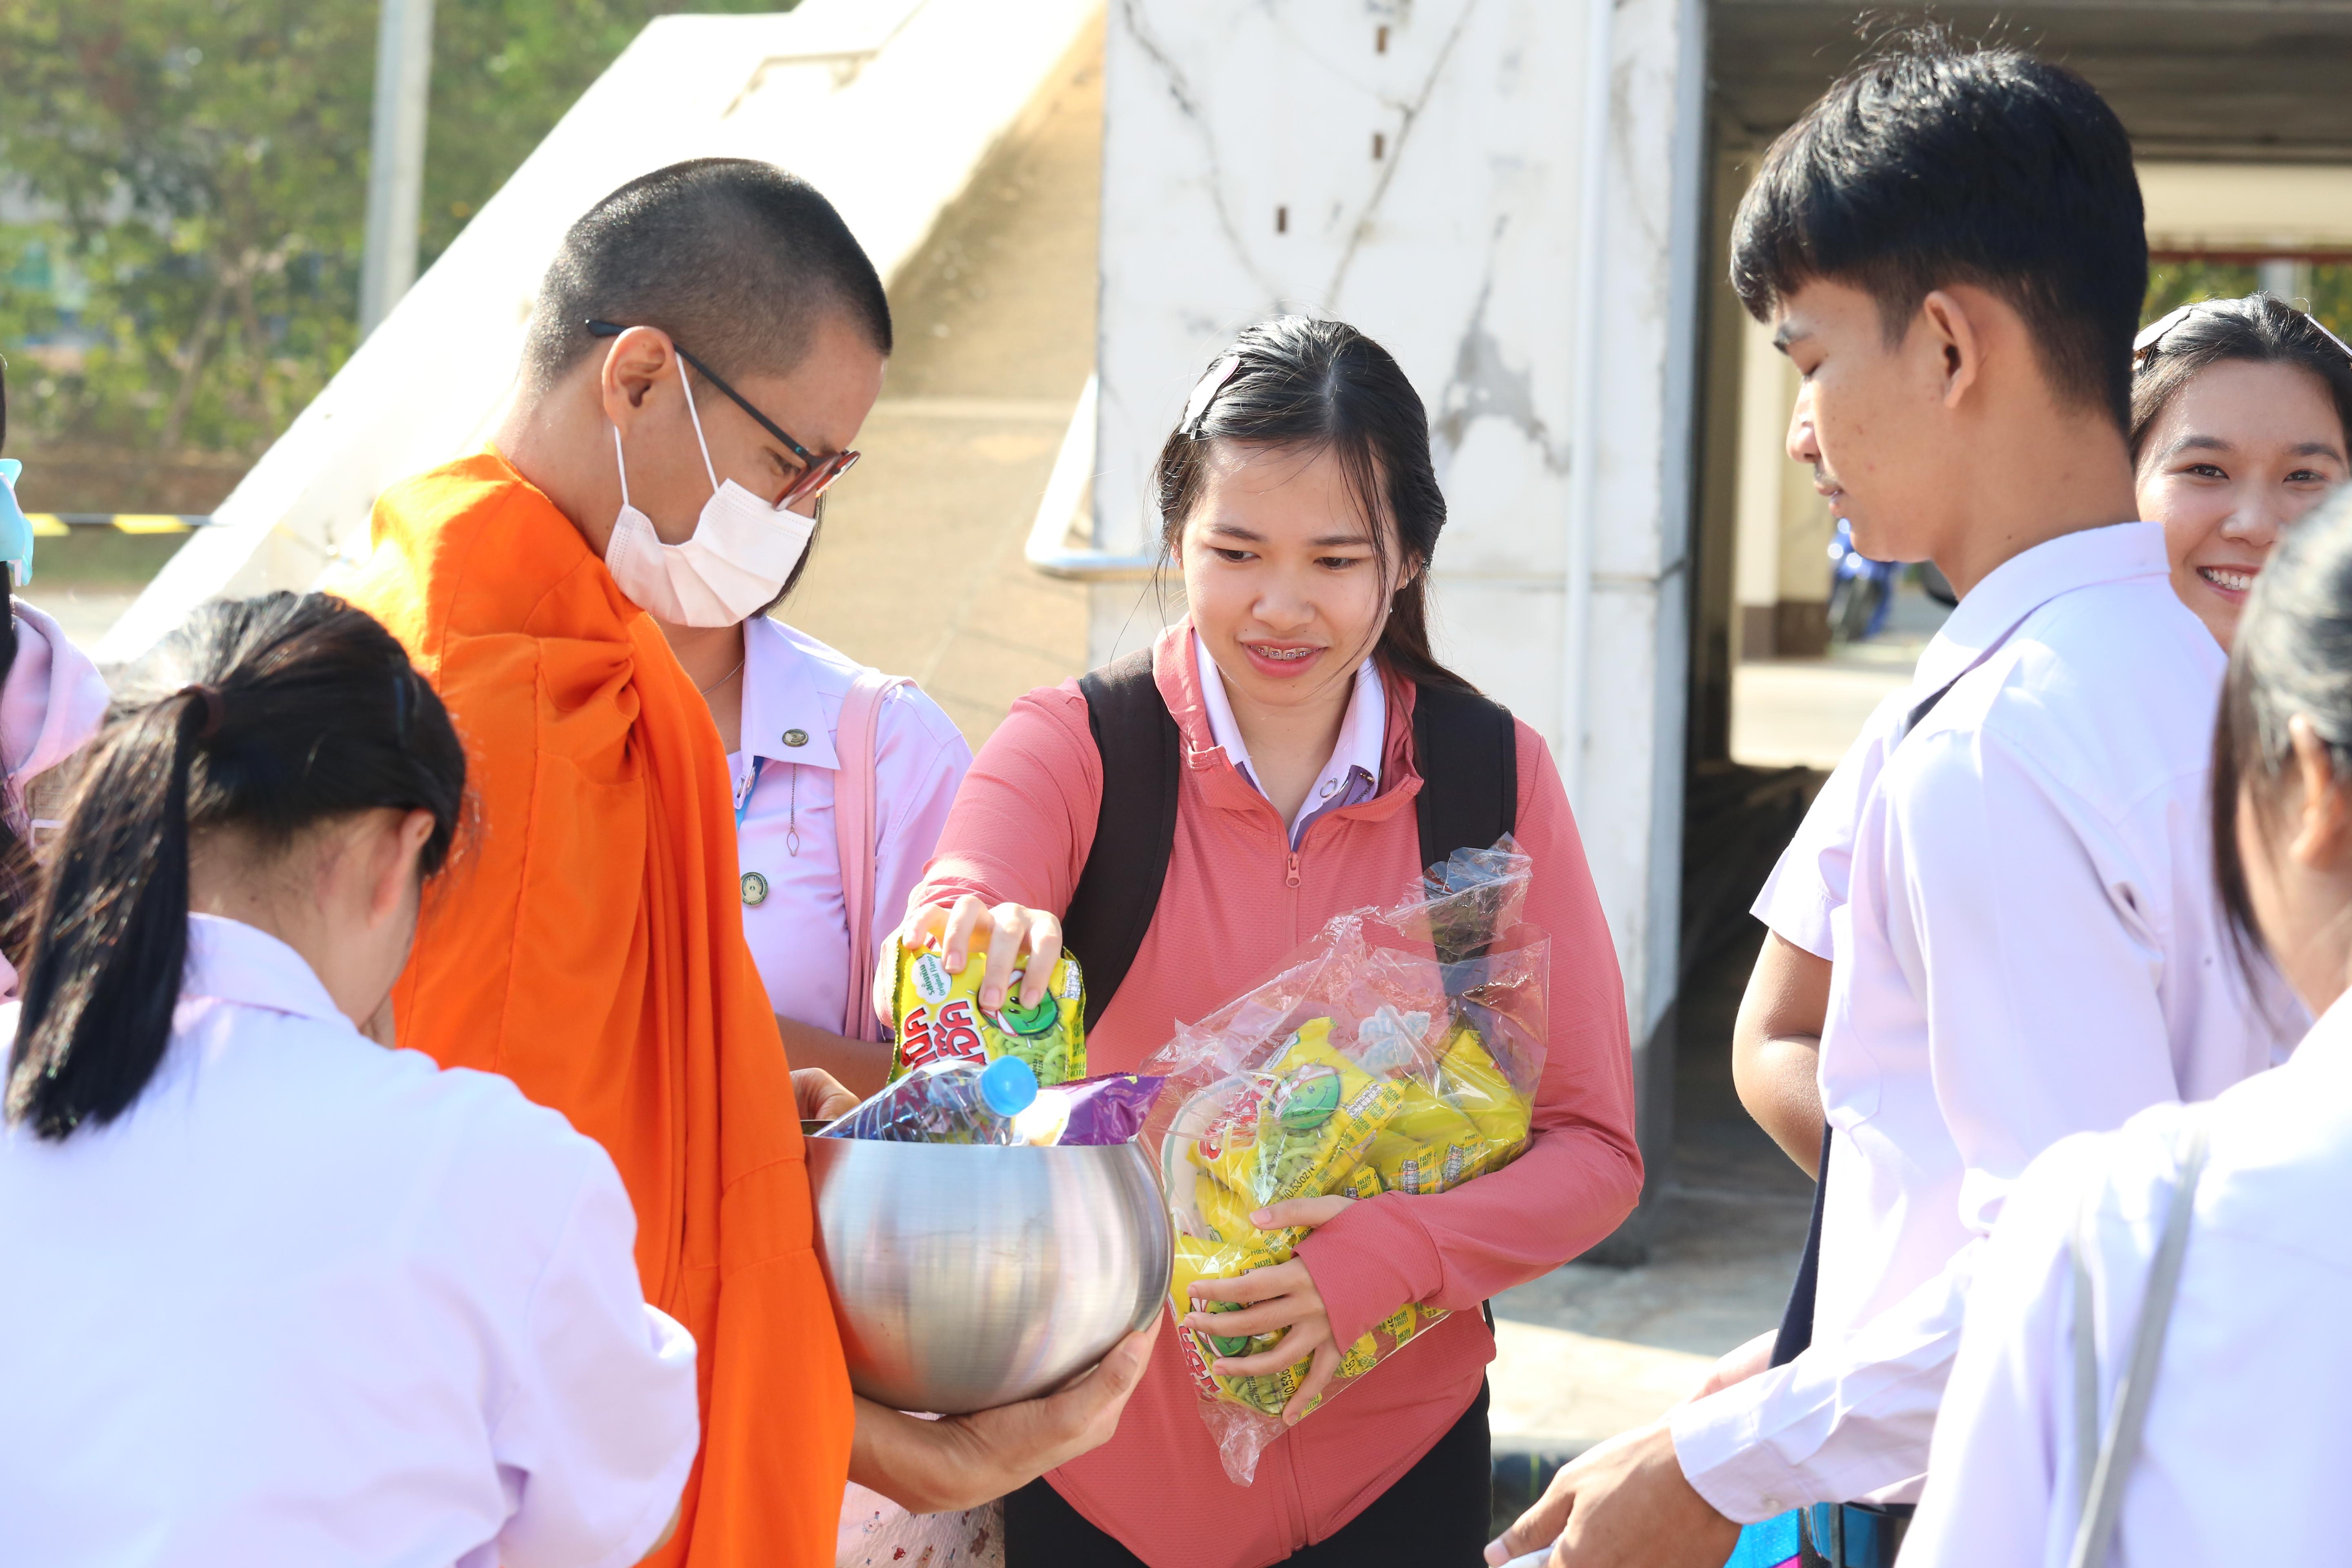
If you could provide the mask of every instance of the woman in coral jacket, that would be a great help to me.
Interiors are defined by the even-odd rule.
[[[1415,756],[1412,713],[1423,689],[1466,687],[1429,651],[1424,579],[1444,519],[1422,400],[1384,350],[1347,325],[1290,317],[1248,329],[1202,380],[1158,464],[1164,547],[1181,566],[1191,614],[1154,647],[1149,677],[1181,733],[1183,754],[1172,856],[1147,935],[1088,1038],[1091,1071],[1131,1071],[1170,1039],[1175,1021],[1200,1018],[1263,978],[1267,967],[1342,910],[1392,902],[1416,883],[1422,859],[1414,801],[1427,773],[1479,759]],[[1527,1152],[1511,1166],[1444,1194],[1307,1199],[1260,1212],[1263,1224],[1316,1226],[1293,1261],[1244,1276],[1225,1293],[1249,1305],[1217,1321],[1225,1334],[1284,1331],[1278,1363],[1313,1352],[1313,1370],[1246,1489],[1226,1479],[1173,1336],[1165,1334],[1113,1441],[1007,1500],[1007,1568],[1149,1563],[1152,1568],[1475,1563],[1488,1530],[1486,1367],[1495,1351],[1480,1302],[1553,1268],[1605,1237],[1633,1207],[1640,1184],[1624,1003],[1617,961],[1559,778],[1542,739],[1517,723],[1516,835],[1536,868],[1524,919],[1552,936],[1549,1047]],[[1096,836],[1105,774],[1077,682],[1025,696],[976,759],[908,914],[908,938],[939,941],[954,969],[968,951],[988,952],[982,1005],[1001,1006],[1016,962],[1034,1005]],[[1346,1346],[1407,1301],[1454,1310],[1418,1344],[1299,1424]]]

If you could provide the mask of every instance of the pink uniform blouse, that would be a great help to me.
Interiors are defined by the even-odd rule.
[[[1172,1336],[1165,1333],[1111,1443],[1051,1474],[1056,1490],[1155,1568],[1259,1568],[1333,1533],[1412,1466],[1474,1401],[1495,1345],[1476,1309],[1486,1297],[1545,1273],[1606,1237],[1632,1208],[1640,1189],[1626,1016],[1615,954],[1557,771],[1540,737],[1519,724],[1517,837],[1537,866],[1525,918],[1552,936],[1549,1043],[1528,1151],[1511,1166],[1443,1195],[1389,1194],[1354,1205],[1300,1248],[1343,1345],[1408,1300],[1454,1309],[1456,1314],[1269,1447],[1250,1489],[1225,1479]],[[1386,671],[1386,742],[1378,795],[1318,817],[1294,852],[1275,809],[1214,744],[1185,625],[1156,645],[1154,678],[1182,734],[1185,752],[1175,844],[1156,916],[1132,969],[1088,1040],[1091,1072],[1131,1071],[1170,1038],[1175,1020],[1199,1018],[1265,977],[1267,967],[1343,910],[1393,903],[1418,881],[1412,681]],[[957,800],[916,900],[940,903],[966,892],[1059,912],[1066,909],[1091,845],[1104,779],[1076,681],[1024,696],[982,749]]]

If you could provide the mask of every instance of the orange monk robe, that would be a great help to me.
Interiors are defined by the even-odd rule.
[[[655,1561],[699,1568],[816,1568],[832,1563],[854,1419],[845,1364],[813,1243],[813,1209],[787,1059],[742,931],[730,777],[708,710],[652,620],[627,599],[569,521],[498,454],[484,452],[394,487],[374,508],[370,559],[342,591],[385,623],[442,696],[465,740],[477,817],[461,855],[428,896],[413,956],[394,998],[399,1041],[442,1062],[502,1073],[609,1150],[635,1204],[638,1264],[647,1299],[683,1323],[696,1338],[705,1436],[676,1538]]]

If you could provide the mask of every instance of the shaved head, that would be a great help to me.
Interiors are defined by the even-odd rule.
[[[830,203],[805,181],[762,161],[713,157],[677,163],[631,181],[603,199],[569,229],[541,285],[526,344],[525,371],[531,392],[545,393],[596,346],[583,324],[590,320],[657,328],[727,377],[789,373],[807,353],[821,319],[838,314],[885,356],[893,347],[887,299],[872,264]]]

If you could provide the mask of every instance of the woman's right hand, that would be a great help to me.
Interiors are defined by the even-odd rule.
[[[911,911],[898,935],[902,946],[912,949],[928,945],[939,949],[950,973],[960,973],[970,952],[983,951],[987,963],[978,997],[982,1009],[993,1012],[1003,1007],[1013,970],[1026,965],[1020,994],[1023,1006],[1034,1008],[1048,994],[1053,968],[1062,952],[1062,930],[1057,916],[1007,901],[991,907],[968,893],[947,905],[929,905]],[[877,993],[890,984],[891,976],[877,976]],[[877,1002],[886,1016],[889,1012],[887,996]]]

